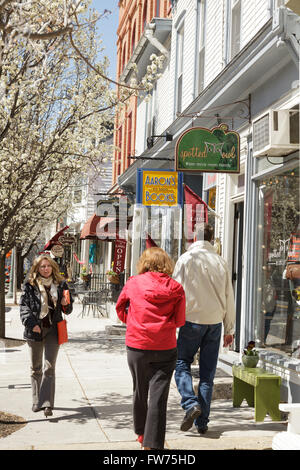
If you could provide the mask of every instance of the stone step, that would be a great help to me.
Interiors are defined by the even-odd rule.
[[[105,327],[105,331],[107,335],[109,335],[116,336],[114,335],[121,336],[125,336],[126,332],[126,325],[120,324],[115,324],[113,325],[109,325]]]
[[[232,399],[232,389],[233,377],[228,374],[221,369],[218,368],[215,375],[213,391],[212,400],[223,399]],[[198,385],[199,381],[198,368],[192,367],[192,373],[194,385],[194,391],[197,396],[198,390]]]

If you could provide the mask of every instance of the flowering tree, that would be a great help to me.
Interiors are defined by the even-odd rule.
[[[4,279],[5,255],[16,245],[23,245],[35,239],[41,228],[70,209],[72,188],[78,175],[86,174],[92,166],[96,175],[102,172],[102,160],[109,150],[105,141],[111,131],[115,106],[123,103],[133,94],[149,89],[154,79],[154,68],[140,83],[135,83],[119,88],[117,93],[112,90],[106,75],[108,60],[104,57],[100,62],[101,42],[97,36],[96,23],[98,16],[87,8],[91,0],[0,0],[0,219],[0,337],[5,337],[5,302]]]
[[[104,141],[111,129],[115,96],[104,77],[108,62],[106,58],[98,62],[100,43],[96,36],[96,15],[92,13],[87,16],[81,15],[89,2],[69,0],[51,1],[46,0],[32,1],[23,0],[13,1],[5,0],[0,3],[0,166],[1,175],[0,202],[0,337],[5,337],[5,313],[4,274],[5,256],[15,244],[23,244],[35,238],[42,226],[54,220],[69,208],[71,189],[76,177],[92,165],[96,172],[101,172],[102,156],[108,151]],[[77,48],[100,73],[83,64],[70,42],[70,33]],[[95,147],[95,136],[100,143]]]

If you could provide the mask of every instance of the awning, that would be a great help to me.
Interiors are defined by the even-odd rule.
[[[101,217],[101,219],[98,225],[97,230],[97,238],[104,241],[106,240],[107,241],[117,238],[118,231],[118,227],[117,220],[115,217]],[[107,239],[109,236],[108,240]]]
[[[59,244],[59,242],[58,240],[61,235],[62,237],[63,232],[69,228],[69,226],[65,226],[65,227],[56,233],[46,244],[43,249],[44,250],[51,250],[52,246],[56,244]]]
[[[81,231],[80,240],[88,239],[104,241],[111,241],[116,240],[119,236],[119,227],[122,231],[125,227],[123,225],[125,221],[121,221],[117,216],[99,216],[94,213],[85,223]],[[129,225],[132,221],[132,217],[126,216],[126,228],[128,229]],[[124,234],[122,237],[120,233],[120,238],[124,238]]]
[[[85,223],[82,229],[80,237],[81,240],[86,239],[97,239],[96,230],[97,226],[100,221],[101,217],[96,215],[97,214],[93,214]]]
[[[101,217],[94,214],[87,221],[84,225],[81,232],[80,238],[81,240],[86,239],[90,239],[108,241],[116,238],[117,230],[117,225],[115,217]]]
[[[118,234],[118,219],[115,217],[101,217],[94,214],[86,222],[83,227],[81,233],[80,238],[81,240],[88,239],[104,241],[111,241],[116,239]]]

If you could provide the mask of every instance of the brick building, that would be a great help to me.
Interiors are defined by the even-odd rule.
[[[120,0],[119,5],[119,21],[117,47],[117,81],[129,84],[131,79],[130,68],[130,63],[137,63],[140,68],[140,73],[143,73],[144,65],[139,63],[139,59],[144,55],[144,49],[148,42],[147,29],[147,25],[155,18],[167,18],[171,12],[171,2],[168,0]],[[113,186],[112,190],[117,187],[117,179],[130,165],[134,161],[128,157],[134,155],[136,148],[137,101],[137,97],[133,96],[127,101],[124,109],[117,113],[115,127],[115,138],[114,143],[118,148],[115,152],[113,170]]]

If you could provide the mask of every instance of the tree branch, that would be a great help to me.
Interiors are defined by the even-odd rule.
[[[66,34],[72,32],[73,28],[69,26],[66,27],[55,31],[53,31],[46,33],[22,33],[22,36],[34,40],[46,40],[58,37]],[[0,31],[6,32],[8,34],[12,33],[15,29],[12,26],[8,27],[0,20]]]
[[[76,52],[81,58],[93,71],[99,75],[104,79],[120,87],[126,88],[131,90],[140,91],[144,91],[145,89],[146,88],[138,87],[132,87],[128,85],[122,84],[113,80],[109,78],[103,74],[88,61],[79,50],[74,43],[73,40],[71,32],[69,34],[71,44],[73,48]]]

